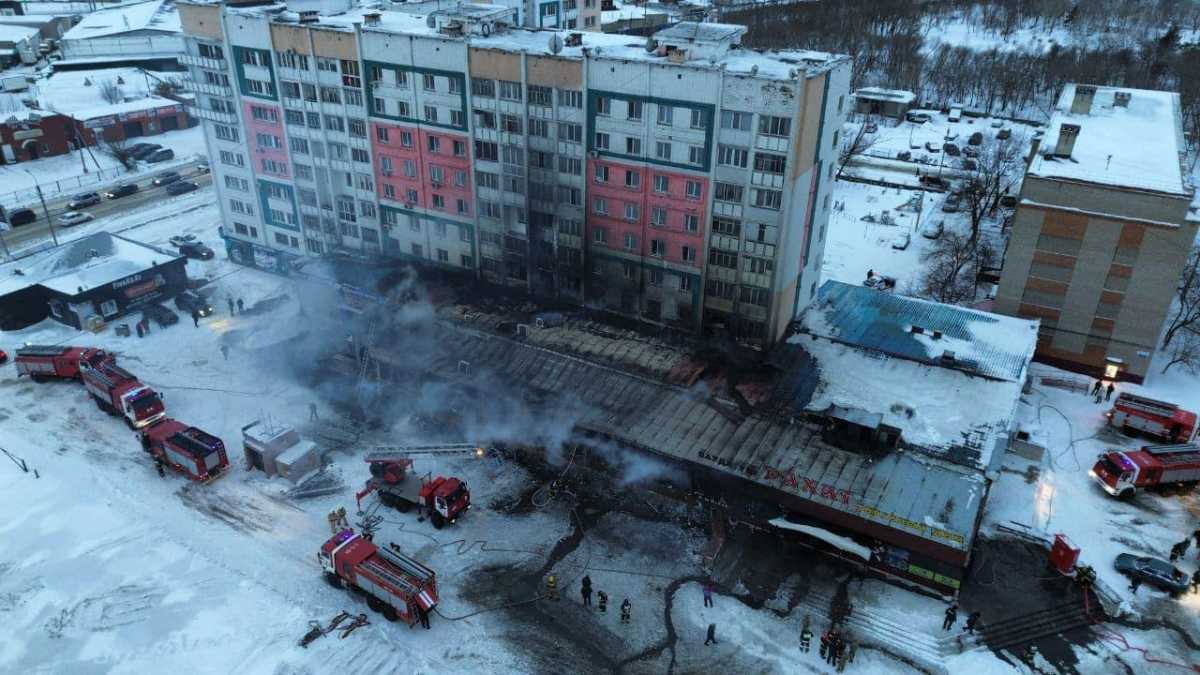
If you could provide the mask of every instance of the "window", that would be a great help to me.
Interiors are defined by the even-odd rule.
[[[290,198],[289,192],[285,187],[271,183],[267,183],[267,193],[269,198],[275,199],[286,200]]]
[[[234,142],[238,141],[238,132],[236,128],[217,124],[213,124],[214,134],[219,140],[234,141]]]
[[[686,184],[686,196],[690,199],[700,199],[702,190],[700,181],[693,181],[689,180]]]
[[[251,106],[251,110],[252,118],[257,121],[262,121],[272,123],[278,123],[278,115],[276,110],[272,108],[266,108],[259,106]]]
[[[417,177],[417,169],[415,161],[411,160],[404,160],[402,166],[404,175],[409,178],[413,178]]]
[[[226,188],[246,192],[250,189],[248,183],[246,180],[236,177],[228,175],[224,177],[224,183]]]
[[[596,24],[596,16],[588,16],[584,18],[584,26],[588,28],[593,28]],[[585,0],[585,5],[590,7],[594,6],[594,0]]]
[[[341,102],[339,89],[327,87],[320,87],[320,98],[322,103],[340,104]]]
[[[445,210],[445,200],[443,196],[438,194],[432,194],[432,204],[434,208],[441,210]]]
[[[624,248],[629,251],[637,251],[637,239],[635,235],[631,233],[626,233],[623,237]]]
[[[450,113],[450,120],[452,125],[456,127],[465,127],[466,124],[465,119],[465,113],[460,110],[452,110]]]
[[[367,138],[366,124],[364,120],[356,119],[350,119],[348,126],[350,135],[359,138]]]
[[[756,189],[752,191],[753,193],[753,200],[754,206],[766,209],[777,210],[781,209],[782,192],[774,190]]]
[[[295,178],[311,181],[313,180],[313,172],[311,166],[300,164],[294,164],[293,167]]]
[[[284,176],[287,176],[287,164],[268,159],[261,159],[261,165],[262,171],[266,173]]]
[[[684,230],[688,232],[698,232],[698,216],[694,214],[685,214],[683,222],[684,224]]]
[[[674,108],[666,105],[659,104],[657,107],[657,123],[661,125],[670,126],[673,124],[673,118]]]
[[[520,165],[524,165],[524,152],[520,146],[509,144],[502,146],[502,160],[505,164]]]
[[[280,81],[281,89],[281,93],[284,98],[300,99],[300,87],[298,83],[290,81]]]
[[[412,243],[411,248],[412,254],[417,257],[423,257],[423,248],[420,244]]]
[[[411,132],[405,131],[401,131],[400,138],[401,146],[406,147],[413,147],[413,137]]]
[[[558,124],[558,137],[560,141],[567,141],[575,143],[582,143],[582,138],[583,128],[581,124],[564,122]]]
[[[724,218],[714,218],[712,222],[712,227],[714,232],[720,234],[728,236],[736,237],[740,236],[740,221]]]
[[[595,137],[595,147],[600,150],[609,150],[609,134],[602,132],[596,132]]]
[[[221,150],[220,156],[222,164],[237,167],[242,167],[246,166],[246,157],[241,155],[241,153],[232,153],[228,150]]]
[[[230,202],[230,207],[232,212],[244,215],[253,216],[254,214],[253,208],[248,204],[239,200],[231,199]]]
[[[702,130],[707,128],[708,120],[706,111],[699,109],[692,109],[691,112],[690,127],[693,129],[698,129]]]
[[[558,159],[558,171],[563,174],[579,176],[582,175],[582,159],[560,155]]]
[[[379,142],[386,145],[389,141],[389,128],[382,126],[376,126],[376,137]]]
[[[573,219],[560,219],[558,225],[560,233],[569,235],[578,236],[582,235],[582,224],[579,220]]]
[[[417,189],[406,189],[405,200],[409,205],[415,204],[419,202],[419,197]]]
[[[383,196],[388,199],[396,199],[395,186],[390,184],[383,184]]]
[[[583,108],[583,99],[581,91],[560,89],[558,91],[558,102],[560,106],[575,108]]]
[[[711,248],[708,262],[709,264],[730,269],[737,269],[737,253],[724,251],[716,248]]]
[[[641,138],[626,137],[626,153],[632,155],[641,155]]]
[[[504,176],[502,180],[502,186],[504,191],[516,194],[525,194],[524,182],[522,178],[510,176]]]
[[[748,158],[748,153],[746,149],[728,145],[718,145],[718,164],[720,165],[744,168],[747,166]]]
[[[694,164],[701,165],[705,163],[705,149],[700,146],[689,146],[689,163]]]
[[[690,246],[681,246],[681,259],[685,262],[695,262],[696,256],[694,247]],[[682,279],[689,282],[686,287],[681,283],[681,290],[690,290],[690,281],[686,276]]]
[[[594,168],[594,180],[598,183],[607,183],[609,179],[609,167],[606,165],[596,165]]]
[[[411,117],[410,107],[408,103],[404,101],[397,101],[397,112],[398,116],[403,117]]]
[[[775,174],[784,174],[786,163],[786,156],[781,155],[769,154],[760,152],[755,155],[754,169],[757,171]]]
[[[324,117],[325,127],[327,130],[339,132],[344,132],[345,128],[344,119],[340,117],[327,115]]]
[[[522,101],[522,88],[519,82],[506,81],[500,80],[500,98],[505,100]]]
[[[467,175],[465,171],[459,170],[454,171],[454,185],[458,187],[465,187],[467,182]]]
[[[222,48],[220,46],[201,43],[197,45],[199,55],[203,57],[220,60],[224,60],[224,56]]]
[[[548,123],[544,120],[529,118],[528,122],[529,136],[548,138]]]
[[[578,188],[560,185],[558,188],[558,202],[565,203],[577,206],[581,205],[582,201],[582,191]]]
[[[317,102],[318,98],[316,85],[304,83],[306,84],[302,84],[303,96],[304,100],[310,102]]]
[[[444,169],[439,166],[430,166],[429,170],[430,174],[430,178],[435,187],[440,187],[444,182]]]
[[[427,139],[427,148],[430,153],[439,154],[440,152],[440,138],[436,136],[429,136]]]
[[[625,187],[636,188],[640,187],[640,180],[641,176],[639,172],[630,170],[627,170],[625,174]]]
[[[763,115],[759,119],[759,133],[764,135],[784,137],[790,135],[790,119],[783,117]]]
[[[495,98],[495,81],[490,79],[472,78],[471,83],[472,95],[475,96]]]
[[[641,121],[642,117],[643,106],[641,101],[627,101],[627,120]]]
[[[496,117],[494,113],[477,109],[473,111],[477,126],[481,128],[492,129],[496,128]]]
[[[305,117],[303,112],[298,110],[285,109],[285,123],[292,126],[298,126],[303,127],[305,123]]]
[[[456,213],[464,215],[468,214],[468,205],[466,201],[462,199],[456,199]]]
[[[658,141],[656,144],[656,157],[665,160],[670,160],[672,155],[672,145],[670,142]]]
[[[387,107],[386,102],[384,99],[377,97],[373,97],[372,102],[372,111],[381,115],[387,115]]]
[[[368,218],[375,218],[377,214],[375,205],[370,202],[360,200],[359,205],[361,215]]]
[[[331,72],[338,73],[338,65],[336,60],[328,58],[319,57],[316,59],[317,63],[317,69],[320,71]]]
[[[608,211],[607,203],[606,199],[597,197],[593,199],[592,208],[593,213],[599,215],[607,215]]]
[[[640,209],[637,204],[629,203],[625,203],[625,219],[629,221],[634,222],[638,220],[640,213]]]
[[[593,242],[599,244],[606,244],[607,240],[607,228],[597,226],[593,228]]]
[[[549,153],[535,150],[529,150],[529,165],[531,168],[546,169],[553,169],[553,155]]]
[[[316,129],[321,129],[321,118],[320,113],[310,112],[306,114],[306,123],[309,128]]]
[[[423,90],[432,92],[436,90],[436,77],[431,74],[424,74],[422,79],[423,83]]]
[[[652,239],[651,242],[651,250],[650,255],[656,257],[664,257],[666,254],[666,244],[664,240]]]
[[[307,139],[295,137],[289,137],[289,147],[291,152],[299,154],[309,154],[309,147]]]
[[[499,178],[497,174],[480,171],[476,171],[475,176],[478,187],[493,189],[499,189]]]
[[[501,130],[509,133],[518,134],[522,134],[522,126],[521,119],[514,115],[501,115],[500,120]]]
[[[759,288],[744,286],[740,290],[740,301],[742,302],[764,307],[768,305],[769,295],[769,291],[764,288]]]
[[[727,202],[740,203],[743,198],[743,186],[721,182],[714,183],[714,200],[718,201]]]
[[[667,209],[660,207],[652,207],[651,212],[650,223],[652,226],[663,227],[667,225]]]
[[[480,141],[475,141],[475,159],[478,161],[489,161],[494,162],[498,161],[498,145],[495,143]]]
[[[550,107],[553,103],[553,89],[549,87],[532,85],[527,86],[528,103],[531,105]]]
[[[743,257],[744,271],[755,274],[770,274],[773,270],[773,261],[766,258],[759,258],[747,256]]]
[[[448,92],[452,94],[460,94],[462,91],[462,80],[457,76],[447,76]]]
[[[597,115],[607,116],[611,115],[611,99],[606,97],[598,96],[596,99],[596,111]]]
[[[245,78],[246,86],[250,93],[264,95],[268,96],[272,94],[271,87],[269,83],[253,79]]]
[[[359,148],[352,148],[351,152],[352,160],[359,163],[370,164],[370,158],[367,150]]]
[[[481,201],[479,204],[481,216],[482,215],[489,218],[498,219],[502,218],[502,211],[498,203],[486,201]],[[481,233],[481,239],[483,236]]]
[[[438,111],[436,106],[428,106],[424,106],[424,120],[428,122],[438,122]]]

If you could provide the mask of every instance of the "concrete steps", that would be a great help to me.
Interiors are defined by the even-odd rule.
[[[877,613],[871,612],[855,606],[844,625],[851,631],[855,640],[877,646],[911,661],[917,665],[937,673],[947,673],[944,663],[945,657],[956,651],[945,638],[915,631],[910,627]],[[800,615],[807,613],[829,622],[832,595],[817,591],[812,591],[804,596],[796,608]],[[824,628],[819,621],[814,632],[819,634]]]

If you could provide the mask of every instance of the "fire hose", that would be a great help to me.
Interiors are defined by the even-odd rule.
[[[1101,638],[1111,646],[1117,647],[1121,652],[1132,651],[1141,653],[1144,660],[1150,663],[1160,664],[1194,672],[1200,674],[1200,665],[1191,665],[1160,659],[1152,656],[1147,649],[1131,645],[1123,635],[1106,627],[1103,623],[1097,622],[1093,624],[1096,630],[1101,634]],[[1092,619],[1090,607],[1090,597],[1089,588],[1085,585],[1083,592],[1085,611],[1085,616],[1091,623]]]

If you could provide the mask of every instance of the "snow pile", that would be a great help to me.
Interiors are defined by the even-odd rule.
[[[835,534],[822,528],[790,522],[784,518],[778,517],[767,521],[772,525],[779,528],[803,533],[825,542],[843,551],[860,557],[864,560],[870,560],[871,556],[870,549],[856,542],[851,538]]]

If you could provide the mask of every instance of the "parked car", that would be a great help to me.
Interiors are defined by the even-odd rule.
[[[968,139],[968,144],[972,146],[977,146],[981,145],[983,140],[983,136],[982,132],[977,131],[972,133]]]
[[[189,181],[178,181],[167,186],[166,193],[173,196],[181,195],[198,189],[198,185],[196,183]]]
[[[197,164],[196,169],[197,173],[204,174],[210,173],[211,169],[209,163],[206,161]]]
[[[1007,208],[1014,208],[1017,204],[1017,197],[1013,195],[1004,195],[999,198],[999,206]]]
[[[179,252],[186,257],[201,260],[209,260],[214,258],[215,254],[213,250],[205,245],[198,242],[190,242],[178,246]]]
[[[891,244],[891,248],[897,250],[904,250],[908,248],[911,240],[910,234],[906,232],[902,232],[894,238]]]
[[[978,163],[976,159],[970,158],[969,157],[962,160],[962,165],[963,169],[970,171],[976,171],[978,168]]]
[[[999,140],[1007,140],[1011,137],[1012,133],[1010,128],[1000,128],[995,137]]]
[[[136,193],[139,189],[137,185],[133,183],[124,183],[113,187],[113,188],[106,192],[105,195],[108,199],[116,199]]]
[[[68,204],[68,207],[72,210],[77,210],[88,206],[92,206],[101,203],[101,198],[99,194],[95,192],[76,194]]]
[[[929,141],[924,144],[924,149],[928,152],[932,154],[936,154],[942,151],[933,141]]]
[[[1126,552],[1117,556],[1114,562],[1114,566],[1117,571],[1133,579],[1140,579],[1170,593],[1173,597],[1184,593],[1188,588],[1188,575],[1173,565],[1163,560],[1145,556],[1140,557]]]
[[[177,315],[168,308],[160,304],[155,303],[146,306],[143,311],[143,316],[149,320],[154,321],[159,327],[166,327],[178,323],[179,319]]]
[[[938,239],[944,233],[944,222],[940,221],[934,222],[927,222],[922,228],[920,232],[921,236],[927,239],[934,240]]]
[[[863,281],[863,285],[869,288],[882,291],[890,291],[894,289],[896,282],[895,278],[878,274],[874,274]]]
[[[957,195],[951,193],[943,202],[941,210],[947,213],[953,213],[959,211],[960,201],[961,198]]]
[[[170,237],[169,242],[172,245],[178,247],[191,243],[199,243],[194,234],[186,234],[184,235],[178,235]]]
[[[60,216],[58,220],[58,224],[63,227],[70,227],[90,221],[94,218],[91,214],[85,212],[75,211],[70,211]]]
[[[956,144],[947,142],[943,146],[943,150],[948,156],[955,157],[960,156],[961,152],[959,148]]]
[[[945,189],[949,187],[948,181],[940,176],[934,175],[923,175],[919,177],[919,182],[923,185],[936,188]]]
[[[16,227],[28,224],[37,220],[37,215],[32,209],[26,208],[21,208],[8,212],[8,222],[12,227]]]
[[[979,153],[978,148],[969,146],[963,149],[963,154],[968,157],[974,158],[978,157]]]
[[[197,295],[187,291],[185,291],[176,296],[175,301],[176,307],[181,311],[190,315],[194,313],[202,317],[206,317],[213,313],[213,307]]]
[[[878,125],[875,121],[865,122],[864,129],[865,133],[876,133],[878,130]]]
[[[129,147],[128,151],[129,155],[136,159],[140,160],[163,147],[161,145],[153,143],[139,143]]]
[[[180,181],[181,177],[179,173],[174,171],[169,171],[157,175],[153,181],[153,185],[158,186],[168,185]]]
[[[903,161],[912,161],[912,153],[909,151],[901,151],[897,153],[897,159]]]
[[[921,112],[908,112],[905,116],[906,121],[922,124],[930,121],[932,118],[930,114]]]
[[[145,157],[143,161],[150,164],[157,163],[174,159],[174,151],[168,148],[157,150]]]

